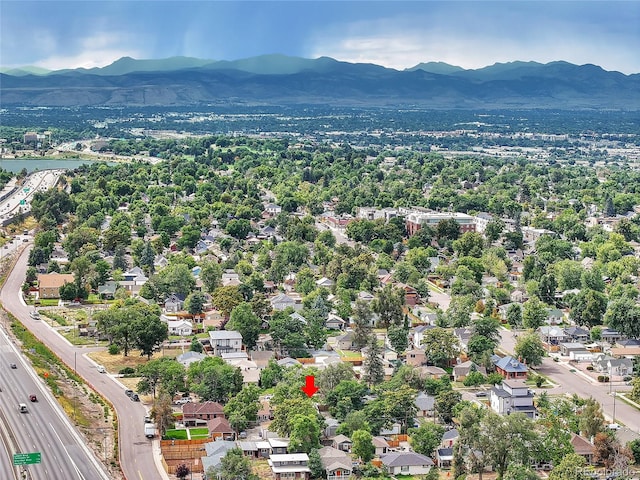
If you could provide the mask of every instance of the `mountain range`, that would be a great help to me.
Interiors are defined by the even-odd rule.
[[[258,105],[324,104],[328,105],[470,109],[511,109],[532,108],[555,109],[599,109],[640,110],[640,74],[627,75],[589,64],[579,66],[561,61],[548,63],[520,62],[499,63],[479,69],[466,69],[440,62],[421,63],[403,71],[372,64],[342,62],[328,57],[310,59],[280,55],[265,55],[233,61],[220,61],[183,57],[174,57],[158,60],[140,60],[124,57],[102,68],[49,71],[34,66],[2,71],[0,75],[0,101],[3,106],[129,106]]]

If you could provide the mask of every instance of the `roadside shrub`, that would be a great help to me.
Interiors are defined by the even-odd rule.
[[[593,371],[594,369],[594,367],[590,365],[585,368],[589,371]]]
[[[111,355],[116,355],[120,353],[120,348],[119,346],[115,344],[111,344],[108,348],[108,353]]]
[[[605,375],[599,375],[597,378],[598,382],[609,382],[609,377]]]
[[[136,373],[135,369],[131,367],[125,367],[119,371],[119,374],[126,376],[128,376],[132,375]]]

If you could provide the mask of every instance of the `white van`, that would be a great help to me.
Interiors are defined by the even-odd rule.
[[[18,406],[19,412],[22,413],[27,413],[28,411],[27,405],[23,403],[20,403]]]
[[[100,365],[97,366],[97,371],[100,373],[106,373],[106,370],[104,366]]]

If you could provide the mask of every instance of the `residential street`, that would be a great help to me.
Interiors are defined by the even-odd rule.
[[[615,416],[615,422],[622,424],[635,433],[640,433],[640,412],[631,406],[620,400],[615,401],[615,415],[614,411],[614,396],[609,394],[609,388],[613,391],[627,391],[631,388],[619,382],[612,385],[593,382],[577,371],[566,361],[555,362],[549,357],[545,357],[542,366],[536,368],[536,372],[546,376],[559,386],[544,390],[551,394],[576,394],[581,397],[587,398],[591,397],[598,401],[602,406],[606,419],[613,421]],[[516,340],[512,331],[501,328],[500,333],[502,338],[500,346],[506,353],[512,353],[514,349]]]
[[[169,477],[153,459],[159,455],[154,450],[154,444],[144,436],[143,419],[147,411],[141,403],[132,402],[125,394],[122,385],[107,375],[97,372],[96,363],[84,356],[89,350],[69,344],[65,338],[53,333],[47,322],[32,319],[29,315],[30,309],[24,303],[19,292],[25,276],[30,248],[25,248],[18,260],[15,267],[8,276],[0,295],[0,300],[5,308],[18,318],[46,345],[100,393],[110,400],[114,406],[118,415],[120,458],[122,469],[128,479],[145,480],[155,480]]]

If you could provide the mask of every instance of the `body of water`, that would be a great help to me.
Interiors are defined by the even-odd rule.
[[[74,169],[82,165],[94,163],[94,161],[88,160],[67,160],[61,159],[59,160],[32,158],[33,159],[25,158],[23,159],[0,159],[0,168],[15,173],[20,172],[24,167],[30,173],[38,170],[61,169]],[[111,162],[106,163],[113,164]]]

